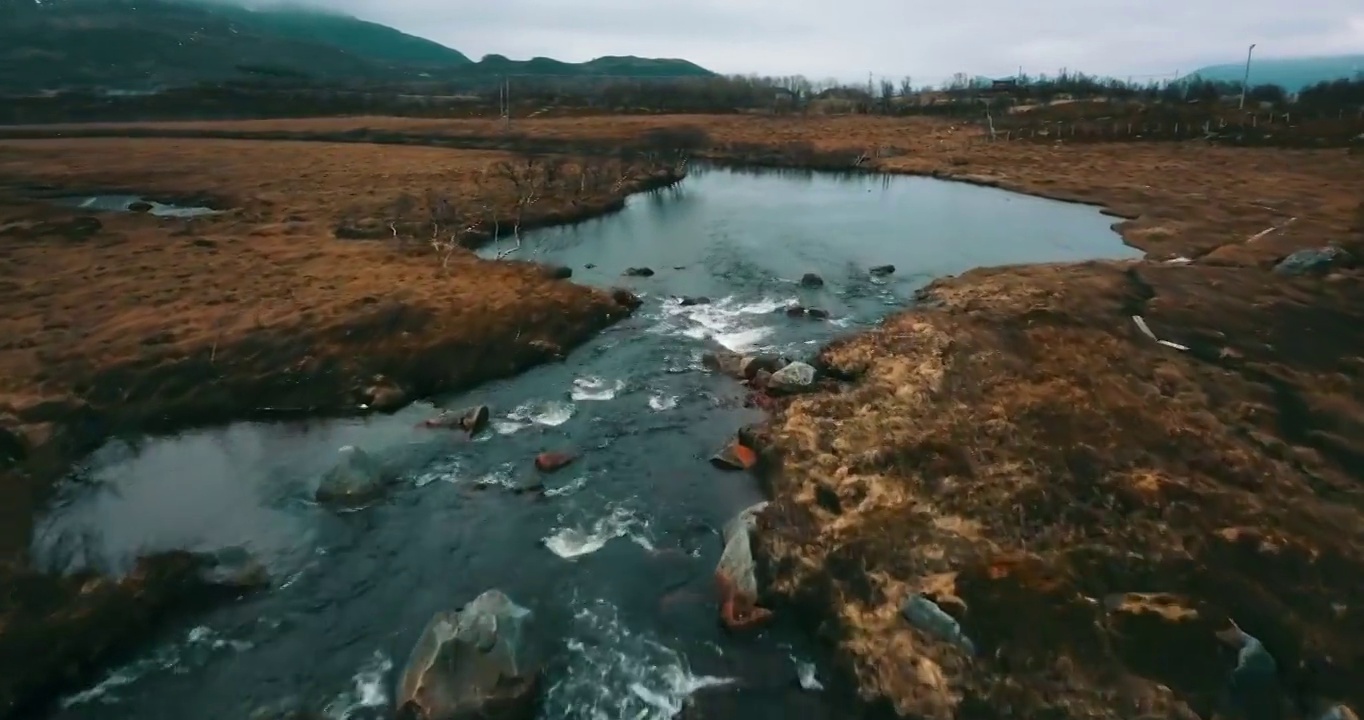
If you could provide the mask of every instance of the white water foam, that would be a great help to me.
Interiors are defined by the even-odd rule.
[[[770,319],[771,315],[795,299],[781,300],[767,298],[754,302],[740,302],[732,296],[727,296],[710,304],[689,306],[666,304],[662,306],[662,321],[651,331],[681,335],[700,340],[710,339],[735,352],[758,349],[760,342],[775,330],[775,326],[762,324],[763,319]]]
[[[490,486],[496,486],[514,490],[520,488],[515,480],[515,466],[511,463],[504,463],[496,469],[475,479],[474,482],[481,485]]]
[[[622,624],[617,609],[603,599],[584,604],[574,614],[574,631],[566,644],[572,656],[565,675],[548,689],[544,716],[572,720],[670,720],[681,712],[688,697],[699,689],[733,683],[734,679],[693,675],[684,656],[651,636],[633,632]]]
[[[652,543],[646,534],[648,523],[638,518],[631,509],[614,505],[607,515],[598,518],[585,527],[581,524],[557,528],[542,540],[546,548],[561,558],[570,560],[598,551],[613,539],[627,537],[645,549],[652,549]]]
[[[790,658],[795,666],[798,682],[801,688],[805,690],[815,692],[824,690],[824,685],[816,678],[816,669],[814,663],[802,661],[791,654]]]
[[[210,654],[225,649],[240,652],[254,647],[250,642],[228,638],[205,626],[197,626],[188,632],[183,641],[165,645],[154,650],[151,654],[111,671],[97,684],[85,690],[65,697],[59,702],[63,708],[93,702],[104,704],[115,704],[121,700],[112,691],[132,684],[144,677],[158,671],[183,671],[184,666],[201,664],[207,661]]]
[[[659,394],[653,394],[648,399],[648,405],[652,411],[659,412],[673,409],[677,406],[678,398],[679,397]]]
[[[571,495],[586,486],[588,480],[586,476],[578,476],[564,485],[559,487],[547,489],[542,493],[547,497],[555,497]]]
[[[612,382],[595,376],[574,379],[570,396],[575,402],[588,401],[606,401],[614,399],[619,391],[623,388],[624,382],[620,380]]]
[[[573,403],[564,401],[533,401],[519,405],[503,418],[496,418],[491,421],[492,428],[500,435],[511,435],[523,429],[537,425],[552,427],[561,425],[573,417],[577,409]]]
[[[376,650],[352,678],[353,686],[335,697],[324,709],[324,715],[332,720],[348,720],[361,710],[386,707],[390,703],[386,679],[393,666],[392,660],[382,652]]]

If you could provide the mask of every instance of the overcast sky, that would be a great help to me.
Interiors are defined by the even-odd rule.
[[[495,52],[520,60],[539,55],[577,62],[606,54],[684,58],[723,73],[797,74],[845,79],[911,75],[919,82],[937,82],[958,71],[983,75],[1054,72],[1062,67],[1113,76],[1173,75],[1206,64],[1243,61],[1247,44],[1257,43],[1257,56],[1280,56],[1364,53],[1364,0],[977,0],[953,2],[913,0],[504,0],[457,2],[446,0],[328,0],[325,5],[441,42],[476,58]]]

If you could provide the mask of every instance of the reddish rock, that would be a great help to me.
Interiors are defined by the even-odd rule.
[[[721,600],[719,615],[722,623],[732,633],[756,628],[770,620],[773,615],[772,611],[758,606],[755,599],[745,592],[740,592],[735,582],[722,572],[716,572],[715,579]]]
[[[756,464],[757,458],[756,453],[750,448],[746,447],[735,440],[729,443],[726,447],[711,458],[710,463],[717,468],[725,470],[748,470]]]
[[[572,463],[577,457],[569,452],[543,452],[535,457],[535,465],[536,469],[542,472],[549,473],[557,471]]]

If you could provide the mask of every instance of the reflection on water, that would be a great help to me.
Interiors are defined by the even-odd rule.
[[[700,168],[681,185],[633,198],[619,214],[569,227],[526,233],[521,258],[568,265],[576,283],[632,287],[645,301],[636,314],[557,363],[435,402],[438,407],[491,406],[490,429],[477,438],[413,427],[437,408],[416,405],[392,416],[288,426],[245,424],[102,450],[42,524],[35,550],[55,563],[124,567],[137,552],[182,547],[207,550],[244,544],[263,557],[278,578],[275,590],[195,620],[229,643],[188,652],[186,630],[170,636],[142,661],[116,671],[97,693],[74,697],[57,717],[108,720],[172,717],[236,720],[288,698],[335,718],[383,718],[398,671],[390,658],[405,658],[431,613],[456,607],[489,588],[498,588],[538,614],[544,639],[556,648],[545,719],[670,718],[692,691],[730,694],[717,718],[818,720],[842,715],[821,693],[803,690],[828,671],[804,665],[816,655],[807,638],[776,628],[740,642],[718,630],[710,577],[721,550],[717,528],[761,496],[751,477],[714,470],[705,459],[758,414],[742,407],[743,388],[702,370],[701,353],[716,345],[805,357],[824,341],[878,322],[933,277],[987,264],[1132,256],[1094,209],[927,179],[777,170],[741,171]],[[342,515],[311,503],[311,492],[341,445],[355,445],[397,467],[403,479],[373,507]],[[553,476],[536,473],[531,459],[547,449],[575,451],[579,459]],[[786,317],[784,306],[797,302],[829,311],[827,322]],[[804,288],[797,281],[807,271],[823,275],[823,288]],[[633,265],[654,268],[653,278],[621,277]],[[872,277],[868,267],[887,264],[898,268],[890,277]],[[81,552],[63,552],[63,537],[85,542]],[[683,307],[680,295],[709,297],[710,303]],[[543,482],[543,494],[516,492]]]

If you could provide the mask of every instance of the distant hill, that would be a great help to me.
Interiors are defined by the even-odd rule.
[[[333,12],[286,6],[252,9],[215,0],[0,0],[0,93],[28,93],[54,89],[88,88],[132,92],[264,76],[331,81],[397,82],[423,80],[451,80],[503,74],[681,76],[706,76],[714,74],[687,61],[610,56],[574,65],[542,57],[520,62],[493,55],[477,63],[455,49],[384,26]]]
[[[1252,59],[1249,85],[1274,84],[1294,92],[1323,81],[1332,81],[1343,78],[1352,78],[1358,73],[1364,72],[1364,55],[1342,55],[1317,57]],[[1217,82],[1241,82],[1245,72],[1244,62],[1229,64],[1222,64],[1199,68],[1184,79],[1196,77]]]

